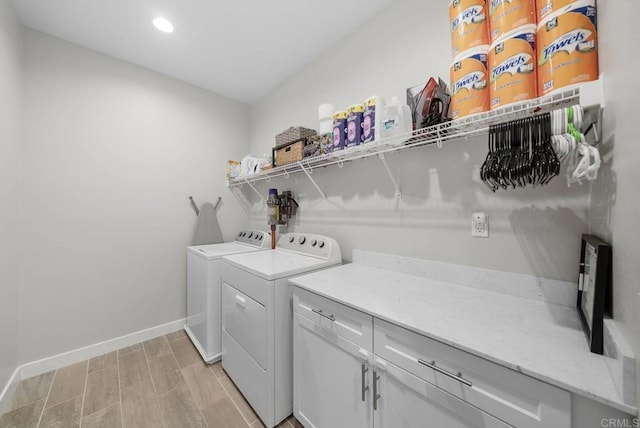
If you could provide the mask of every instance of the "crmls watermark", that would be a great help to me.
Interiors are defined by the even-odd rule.
[[[605,418],[601,420],[601,428],[640,428],[640,420],[637,418],[630,419],[614,418]]]

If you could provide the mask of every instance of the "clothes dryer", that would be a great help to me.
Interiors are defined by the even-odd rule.
[[[223,313],[222,330],[222,366],[266,426],[272,428],[291,414],[293,410],[292,327],[292,287],[287,279],[298,275],[342,264],[338,242],[325,236],[302,233],[289,233],[281,235],[274,250],[227,256],[223,257],[222,296]]]

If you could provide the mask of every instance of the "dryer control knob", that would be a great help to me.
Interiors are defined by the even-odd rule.
[[[317,242],[317,240],[313,239],[311,242],[311,246],[314,247],[316,246]]]
[[[323,248],[325,244],[324,241],[319,241],[319,245],[318,243],[319,248]]]
[[[252,231],[250,234],[249,232],[248,238],[251,238],[253,235]]]
[[[306,237],[302,236],[301,236],[298,241],[300,245],[304,244],[306,241]]]
[[[289,242],[292,243],[293,243],[295,239],[292,235],[289,239]]]

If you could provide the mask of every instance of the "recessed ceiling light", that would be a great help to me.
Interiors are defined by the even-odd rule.
[[[174,29],[173,25],[167,19],[159,17],[158,17],[153,20],[153,22],[154,26],[160,31],[167,33],[171,33],[175,30]]]

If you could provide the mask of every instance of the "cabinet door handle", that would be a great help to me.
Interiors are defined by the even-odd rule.
[[[366,386],[366,374],[369,370],[366,366],[364,360],[361,364],[361,401],[364,402],[365,400],[365,393],[368,389],[368,386]]]
[[[437,366],[436,365],[435,361],[427,362],[421,359],[418,359],[418,363],[430,368],[437,372],[449,377],[471,388],[473,383],[461,377],[463,373],[459,372],[456,374],[451,373]]]
[[[335,321],[335,317],[334,315],[330,315],[324,314],[322,309],[318,309],[312,308],[312,312],[313,312],[319,315],[332,321]]]
[[[377,411],[377,402],[380,397],[381,399],[381,395],[378,392],[378,381],[380,377],[375,369],[373,369],[373,407],[374,411]]]
[[[236,303],[243,308],[245,307],[246,303],[246,299],[241,296],[237,294],[235,295]]]

